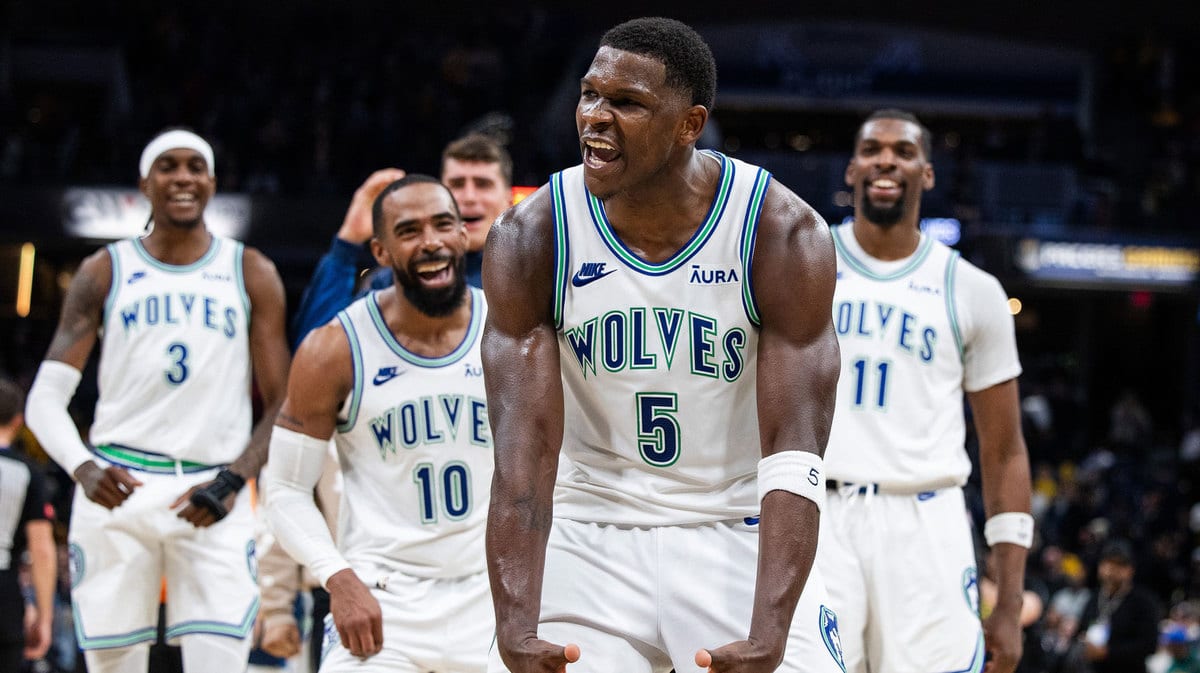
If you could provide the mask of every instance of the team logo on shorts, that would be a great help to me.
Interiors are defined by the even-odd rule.
[[[83,577],[86,569],[85,556],[81,547],[75,543],[70,543],[68,549],[68,566],[72,589],[76,588]]]
[[[247,558],[247,567],[252,579],[257,583],[258,579],[258,562],[255,550],[255,544],[253,538],[247,542],[246,550]]]
[[[837,622],[836,613],[826,606],[822,605],[820,613],[820,627],[823,641],[837,664],[844,673],[846,670]]]
[[[964,597],[968,606],[974,614],[979,614],[980,610],[977,569],[973,567],[968,567],[963,571],[962,581]]]
[[[320,656],[322,664],[331,651],[340,644],[340,637],[333,622],[332,614],[327,614],[324,619],[323,639]]]

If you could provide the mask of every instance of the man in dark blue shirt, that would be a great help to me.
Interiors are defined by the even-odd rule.
[[[359,295],[359,270],[375,266],[364,245],[372,237],[371,208],[377,194],[387,185],[404,175],[404,171],[392,167],[375,171],[356,191],[330,249],[320,260],[292,320],[293,347],[297,347],[310,330],[327,322]],[[450,190],[458,205],[468,233],[468,253],[466,259],[466,276],[468,284],[481,288],[482,250],[492,223],[512,202],[512,162],[509,154],[499,142],[486,135],[471,134],[447,144],[442,157],[441,180]],[[367,279],[367,290],[384,288],[392,284],[391,270],[377,269]]]

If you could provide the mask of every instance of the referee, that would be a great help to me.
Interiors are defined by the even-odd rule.
[[[56,569],[56,557],[51,524],[52,511],[46,501],[42,474],[38,468],[12,449],[12,444],[23,422],[23,395],[21,390],[8,379],[0,378],[0,671],[20,671],[25,659],[38,660],[44,656],[50,644]],[[26,548],[30,550],[32,579],[35,601],[27,610],[18,579],[22,553]]]

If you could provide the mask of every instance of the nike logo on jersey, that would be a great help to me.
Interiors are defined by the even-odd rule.
[[[146,272],[142,271],[136,271],[130,275],[126,282],[127,286],[128,285],[132,284],[146,277]]]
[[[616,269],[605,271],[606,262],[585,262],[572,278],[572,284],[576,287],[581,287],[600,279],[618,270]]]
[[[401,370],[396,366],[389,367],[381,367],[373,379],[373,385],[378,386],[383,384],[403,374],[405,370]]]

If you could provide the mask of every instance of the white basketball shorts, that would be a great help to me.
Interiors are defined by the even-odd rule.
[[[836,493],[831,491],[822,515],[818,553],[825,575],[831,603],[838,614],[847,673],[968,673],[983,670],[983,641],[979,616],[976,561],[962,490],[954,487],[917,494],[872,493],[844,487]]]
[[[581,650],[580,661],[568,666],[569,673],[665,673],[673,668],[680,673],[700,672],[693,659],[700,648],[712,649],[747,638],[753,606],[759,538],[757,525],[735,522],[673,527],[637,528],[555,519],[547,547],[539,631],[540,638],[561,645],[577,643]],[[820,567],[814,564],[796,612],[784,660],[778,672],[842,673],[835,617],[828,604]],[[487,667],[490,673],[507,672],[494,646]]]
[[[365,659],[354,656],[342,646],[331,615],[325,620],[325,635],[320,673],[482,673],[486,670],[488,649],[494,637],[495,621],[487,573],[480,572],[465,577],[432,579],[412,577],[398,572],[388,576],[385,589],[374,587],[370,592],[379,602],[383,617],[383,647],[380,653]]]
[[[180,475],[130,470],[130,474],[143,483],[124,503],[111,511],[89,500],[77,485],[69,532],[76,634],[82,650],[123,647],[155,639],[162,583],[165,576],[167,593],[166,636],[173,645],[182,636],[201,633],[244,638],[250,633],[259,607],[253,516],[248,489],[243,489],[228,516],[208,528],[198,528],[176,516],[180,508],[170,509],[169,505],[192,486],[215,478],[217,467]]]

